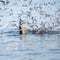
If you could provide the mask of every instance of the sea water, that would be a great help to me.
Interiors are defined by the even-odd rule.
[[[60,60],[60,34],[39,34],[41,35],[37,34],[30,34],[20,35],[18,30],[12,29],[10,30],[1,30],[0,33],[0,60]]]

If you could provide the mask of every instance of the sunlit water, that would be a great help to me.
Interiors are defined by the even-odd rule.
[[[43,34],[39,35],[37,34],[38,35],[34,34],[29,34],[23,35],[19,35],[19,32],[16,30],[6,30],[2,31],[1,29],[0,34],[0,60],[60,60],[60,34]]]

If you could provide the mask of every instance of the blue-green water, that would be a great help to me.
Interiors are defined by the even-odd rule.
[[[6,30],[4,31],[0,31],[0,60],[60,60],[60,34],[43,34],[39,35],[37,34],[33,34],[19,35],[19,32],[15,30]]]

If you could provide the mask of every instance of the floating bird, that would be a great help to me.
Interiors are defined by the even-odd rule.
[[[1,0],[0,2],[2,2],[5,6],[5,1]]]
[[[11,22],[15,22],[17,21],[13,21]]]
[[[30,7],[30,11],[32,11],[34,9]]]
[[[56,3],[54,2],[55,3],[48,2],[48,4],[53,5]]]
[[[60,8],[56,11],[59,12],[60,12]]]
[[[47,6],[49,4],[45,3],[43,4]]]
[[[56,2],[53,3],[56,5]]]
[[[49,17],[50,15],[49,14],[45,14],[45,17]]]
[[[47,3],[50,4],[50,2]]]
[[[7,6],[9,2],[8,0],[7,0],[6,1]]]
[[[19,1],[21,0],[17,0]]]
[[[28,17],[32,16],[31,15],[31,12],[27,11],[26,13],[22,11],[22,14],[24,14]]]
[[[0,9],[1,11],[1,7]]]
[[[31,16],[31,12],[27,11],[27,16],[30,17]]]
[[[52,2],[51,5],[54,5]]]
[[[35,6],[34,5],[34,9],[37,10],[39,8]]]
[[[2,15],[0,15],[0,17],[5,17]]]
[[[17,2],[14,2],[13,5],[18,5]]]
[[[39,4],[39,8],[42,9],[42,6],[40,5]]]
[[[26,1],[28,0],[23,0]]]
[[[22,5],[23,7],[27,7],[29,5]]]
[[[5,8],[4,11],[8,9],[9,8]]]
[[[1,18],[0,20],[1,22]]]
[[[32,0],[30,0],[29,5],[32,3]]]
[[[10,9],[10,15],[13,15],[13,11],[14,10]]]

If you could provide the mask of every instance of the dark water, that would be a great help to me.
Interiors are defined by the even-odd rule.
[[[4,31],[0,31],[0,60],[60,60],[60,34],[45,34],[39,35],[33,34],[19,35],[19,32],[16,30],[6,30]]]

